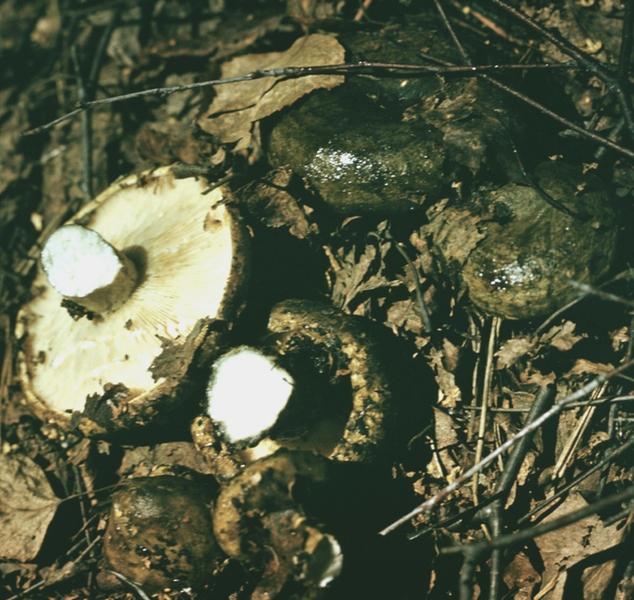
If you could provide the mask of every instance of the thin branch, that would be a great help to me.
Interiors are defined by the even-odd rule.
[[[531,98],[507,85],[483,73],[480,77],[495,87],[529,105],[548,117],[564,125],[569,129],[601,145],[612,149],[629,158],[634,158],[634,150],[622,146],[611,139],[602,136],[586,129],[549,109],[544,105]],[[434,59],[435,63],[450,67],[453,64],[439,59]],[[450,23],[447,19],[444,24],[450,31],[454,31]],[[454,32],[452,37],[456,37]],[[466,54],[463,48],[462,52]]]
[[[572,489],[596,471],[611,463],[619,456],[634,446],[634,435],[631,435],[623,444],[606,455],[603,459],[583,473],[576,477],[569,483],[555,492],[553,495],[544,500],[519,519],[517,524],[520,525],[529,521],[532,516],[538,513],[551,504],[563,495]]]
[[[83,186],[84,196],[86,200],[91,200],[93,193],[93,188],[92,184],[93,176],[93,169],[92,154],[93,150],[92,139],[92,118],[91,111],[87,109],[82,112],[81,130],[82,134]],[[85,105],[89,98],[87,91],[77,50],[77,45],[71,46],[71,53],[77,84],[77,94],[80,105]]]
[[[462,553],[468,555],[474,554],[484,556],[495,549],[518,545],[545,534],[565,527],[593,515],[604,511],[634,498],[634,486],[630,486],[623,491],[567,514],[557,519],[511,534],[501,536],[489,543],[485,542],[453,547],[443,550],[442,554],[455,554]]]
[[[203,89],[216,86],[255,80],[270,77],[276,77],[288,79],[317,75],[367,75],[385,77],[419,77],[441,75],[468,76],[477,76],[487,72],[527,70],[575,69],[580,67],[570,63],[556,63],[525,65],[521,64],[497,64],[465,67],[452,65],[437,67],[410,64],[362,62],[315,66],[278,68],[259,70],[237,76],[172,86],[151,88],[114,96],[92,100],[78,105],[67,113],[45,124],[24,132],[23,135],[36,135],[76,116],[86,109],[104,105],[118,103],[140,98],[155,96],[163,98],[175,93]]]
[[[634,301],[629,300],[620,296],[607,292],[584,283],[571,280],[570,284],[584,294],[584,296],[591,295],[595,296],[603,300],[614,302],[626,306],[630,308],[634,308]]]
[[[431,511],[443,500],[493,461],[526,436],[531,434],[547,421],[559,414],[571,403],[576,402],[589,395],[603,383],[626,370],[634,364],[634,360],[631,360],[608,373],[600,375],[576,391],[570,394],[560,401],[534,421],[524,427],[476,464],[458,477],[450,484],[438,492],[432,497],[389,525],[379,532],[382,535],[386,535],[406,523],[412,518],[420,514]]]
[[[492,4],[505,11],[516,19],[542,36],[557,47],[561,51],[571,57],[580,66],[591,72],[604,81],[609,89],[615,94],[619,103],[630,134],[630,138],[634,140],[634,119],[629,95],[623,85],[621,80],[613,75],[603,64],[592,57],[558,34],[551,31],[503,0],[489,0]]]
[[[504,526],[503,511],[504,502],[518,474],[529,448],[532,439],[532,435],[526,435],[513,449],[498,483],[496,491],[497,497],[491,505],[489,524],[493,540],[500,536]],[[499,590],[501,578],[501,570],[503,553],[501,549],[495,549],[491,555],[489,600],[497,600],[499,596]],[[535,400],[525,422],[528,424],[540,416],[554,399],[554,388],[543,388]]]
[[[621,42],[619,56],[619,74],[623,82],[627,82],[629,77],[634,29],[634,0],[625,0],[625,10],[621,35]]]

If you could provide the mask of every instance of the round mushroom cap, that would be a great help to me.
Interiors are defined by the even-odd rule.
[[[205,180],[193,178],[176,179],[168,168],[117,181],[68,223],[93,230],[135,266],[136,285],[119,307],[100,314],[92,314],[70,303],[51,284],[41,268],[34,282],[34,297],[22,310],[18,319],[18,337],[22,339],[21,378],[27,398],[35,411],[48,417],[59,418],[84,409],[87,401],[108,406],[108,430],[147,424],[141,413],[155,414],[162,399],[168,398],[174,403],[177,396],[174,392],[187,372],[196,349],[206,340],[212,320],[232,320],[240,306],[241,290],[246,275],[247,237],[236,215],[226,204],[226,190],[219,187],[208,192]],[[77,256],[82,250],[73,247],[72,255]],[[59,259],[55,269],[59,278]]]
[[[158,476],[132,479],[114,494],[108,524],[104,538],[103,555],[110,568],[136,582],[149,592],[158,591],[164,588],[192,587],[198,588],[211,579],[225,557],[214,539],[210,506],[213,499],[208,487],[199,481],[173,476]]]

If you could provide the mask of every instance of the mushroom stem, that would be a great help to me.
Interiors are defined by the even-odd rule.
[[[137,270],[130,259],[110,244],[98,232],[75,224],[62,227],[50,236],[41,252],[41,263],[50,283],[65,299],[79,305],[88,311],[100,314],[115,310],[127,300],[136,286],[138,278]]]

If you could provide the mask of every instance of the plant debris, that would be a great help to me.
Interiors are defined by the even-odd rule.
[[[59,506],[60,500],[53,491],[42,469],[30,459],[20,454],[4,454],[0,455],[0,494],[2,498],[2,507],[0,511],[0,558],[24,562],[33,561],[39,553],[46,534]]]
[[[630,0],[523,1],[253,0],[166,1],[0,0],[0,538],[0,597],[66,600],[341,599],[595,599],[632,597],[633,409],[634,345],[632,248],[634,111],[631,100],[634,11]],[[185,275],[198,241],[218,231],[220,213],[236,219],[242,251],[223,263],[233,277],[218,276],[218,257],[201,260],[194,275]],[[94,226],[93,201],[114,188],[127,195],[111,233]],[[68,223],[97,231],[106,243],[76,252],[53,244]],[[150,220],[185,251],[179,267],[166,237],[153,236],[163,262],[136,247]],[[142,292],[176,307],[199,306],[196,318],[147,307],[125,313]],[[119,287],[101,278],[107,256],[116,258],[126,298],[107,297]],[[54,392],[61,405],[44,410],[34,397],[33,373],[48,370],[36,398]],[[227,293],[226,311],[192,289],[219,284]],[[281,390],[273,411],[261,418],[272,367]],[[168,208],[160,202],[165,171],[180,194]],[[76,282],[66,265],[89,258],[94,262]],[[228,382],[219,395],[205,393],[213,372]],[[143,209],[131,210],[135,193],[148,192]],[[33,339],[39,323],[56,332]],[[54,271],[55,293],[41,268]],[[194,203],[203,218],[187,217]],[[46,318],[31,309],[47,304]]]

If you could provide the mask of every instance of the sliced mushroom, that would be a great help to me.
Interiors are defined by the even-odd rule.
[[[50,237],[42,253],[42,268],[34,281],[34,297],[19,313],[17,332],[22,341],[21,380],[28,401],[39,416],[67,422],[71,414],[84,410],[79,422],[86,433],[112,432],[149,424],[160,411],[165,418],[182,399],[188,373],[196,352],[213,345],[211,323],[225,320],[231,322],[239,309],[248,259],[247,236],[235,213],[226,205],[227,191],[221,187],[208,191],[204,180],[193,178],[176,179],[168,168],[119,180]]]
[[[240,471],[242,465],[282,447],[315,451],[339,461],[368,462],[392,457],[397,411],[394,406],[397,387],[404,389],[394,371],[395,341],[388,332],[366,320],[344,314],[325,304],[300,300],[289,300],[274,306],[269,319],[269,335],[262,349],[239,347],[215,362],[207,391],[208,412],[194,420],[192,431],[195,442],[209,461],[217,477],[228,480]],[[408,400],[404,396],[399,399],[406,405]],[[399,366],[407,373],[405,365]]]

